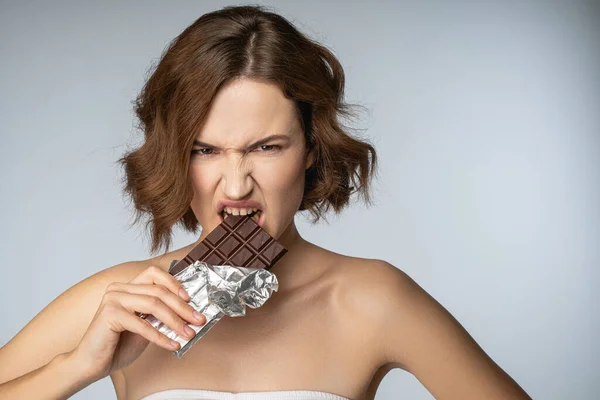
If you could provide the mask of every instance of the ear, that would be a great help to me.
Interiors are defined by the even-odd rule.
[[[305,160],[305,170],[309,169],[314,163],[315,161],[315,153],[314,149],[309,149],[311,150],[307,150]]]

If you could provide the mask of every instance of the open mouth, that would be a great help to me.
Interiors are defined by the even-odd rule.
[[[258,209],[237,209],[225,208],[221,213],[222,218],[225,219],[231,215],[247,215],[258,224],[262,211]]]

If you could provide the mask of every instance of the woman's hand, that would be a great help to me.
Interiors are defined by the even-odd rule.
[[[199,313],[197,319],[194,315],[195,310],[188,304],[189,296],[180,283],[171,275],[157,267],[150,266],[127,283],[113,282],[108,286],[96,313],[79,344],[71,354],[84,369],[87,376],[94,380],[99,380],[129,365],[139,357],[150,342],[171,351],[176,350],[180,347],[179,343],[173,341],[153,327],[148,321],[139,317],[136,313],[151,314],[183,338],[189,339],[196,334],[187,324],[202,325],[207,319]]]

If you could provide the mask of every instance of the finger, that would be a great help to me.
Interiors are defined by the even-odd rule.
[[[206,321],[206,317],[195,310],[191,305],[174,294],[165,287],[161,285],[137,284],[130,284],[117,282],[113,282],[107,289],[107,291],[117,291],[154,296],[159,298],[170,308],[185,320],[195,325],[203,325]]]
[[[163,285],[173,293],[181,297],[186,301],[190,300],[189,294],[187,292],[180,282],[171,275],[158,267],[154,266],[150,266],[131,280],[129,283],[140,284],[154,284]]]
[[[137,317],[130,313],[122,307],[114,306],[108,314],[108,319],[111,326],[121,327],[117,330],[121,332],[125,330],[135,333],[143,337],[149,341],[159,346],[172,351],[180,348],[180,344],[176,341],[172,340],[156,329],[147,321]]]
[[[133,315],[137,312],[154,315],[160,321],[166,325],[181,337],[191,339],[196,333],[190,328],[186,322],[182,319],[159,298],[154,296],[124,292],[111,291],[104,294],[109,299],[106,301],[118,304]]]

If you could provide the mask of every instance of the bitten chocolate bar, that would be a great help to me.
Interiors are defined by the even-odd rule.
[[[212,231],[181,260],[172,266],[169,271],[170,275],[175,275],[191,264],[199,260],[211,265],[229,265],[250,268],[269,269],[288,251],[248,216],[229,216]]]
[[[224,316],[236,317],[245,316],[245,307],[257,308],[263,305],[278,288],[277,278],[269,269],[288,251],[248,216],[229,216],[181,260],[172,260],[169,271],[180,283],[190,296],[189,305],[206,317],[206,323],[202,325],[187,324],[196,334],[192,339],[184,339],[166,325],[151,315],[140,314],[141,318],[145,319],[156,329],[171,339],[180,343],[181,347],[173,352],[179,359]]]

